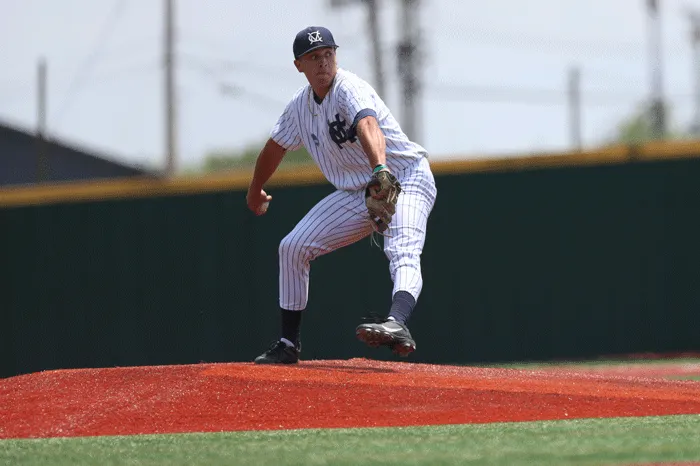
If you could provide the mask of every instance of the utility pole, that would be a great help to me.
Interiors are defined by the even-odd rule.
[[[385,90],[385,81],[383,67],[383,61],[381,47],[381,43],[379,28],[379,17],[378,6],[379,0],[330,0],[330,6],[333,8],[341,8],[354,3],[364,3],[367,7],[367,19],[368,31],[372,46],[373,58],[375,89],[381,98],[386,99]]]
[[[378,0],[364,0],[368,9],[368,25],[373,48],[375,79],[376,88],[377,92],[382,99],[386,99],[384,81],[383,63],[382,58],[381,43],[379,33],[378,4]]]
[[[420,56],[418,42],[419,37],[418,14],[419,0],[402,0],[401,31],[403,31],[403,36],[397,48],[399,75],[402,81],[402,99],[403,107],[401,116],[403,129],[409,138],[415,141],[419,139],[419,126],[417,118],[418,95],[420,91],[420,80],[418,74]]]
[[[165,0],[164,61],[165,106],[166,142],[166,175],[170,177],[175,175],[177,155],[177,118],[175,88],[175,60],[174,43],[175,39],[174,20],[175,15],[174,8],[174,0]]]
[[[700,136],[700,13],[696,11],[689,11],[688,15],[691,22],[691,37],[694,59],[694,96],[695,104],[693,120],[690,128],[691,134],[697,137]]]
[[[663,92],[662,61],[662,55],[661,44],[662,40],[661,27],[661,22],[659,8],[659,0],[645,0],[647,4],[648,18],[649,41],[651,88],[651,121],[654,138],[660,140],[665,138],[666,128],[666,119]]]
[[[569,120],[570,130],[570,134],[572,149],[576,151],[581,151],[582,147],[581,112],[581,71],[579,67],[573,67],[569,70],[568,83]]]
[[[47,66],[45,58],[39,58],[37,66],[37,160],[37,182],[47,181],[48,177],[48,149],[46,129],[47,125]]]

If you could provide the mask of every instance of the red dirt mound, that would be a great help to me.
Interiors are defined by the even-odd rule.
[[[0,438],[15,438],[282,429],[424,425],[651,415],[700,414],[700,383],[561,371],[493,369],[386,362],[355,359],[347,361],[305,361],[297,366],[260,366],[249,363],[213,364],[49,371],[0,380]]]

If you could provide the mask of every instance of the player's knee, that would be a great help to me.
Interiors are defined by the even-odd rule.
[[[390,269],[393,271],[401,267],[406,267],[420,269],[420,254],[415,252],[403,250],[395,250],[387,249],[385,253],[390,263]]]
[[[286,257],[297,256],[303,257],[307,255],[307,252],[304,246],[304,241],[300,239],[295,235],[289,234],[282,239],[279,246],[279,253],[280,257]]]
[[[287,262],[311,262],[319,255],[328,252],[325,248],[317,245],[312,241],[307,238],[300,237],[296,235],[290,234],[285,237],[280,243],[279,248],[279,254],[280,260]]]
[[[420,252],[413,249],[415,248],[407,247],[402,245],[394,244],[395,245],[388,246],[384,248],[384,252],[386,256],[391,262],[404,261],[412,261],[416,259],[420,260]]]
[[[420,273],[421,267],[420,260],[394,260],[390,262],[390,272],[394,275],[399,269],[409,270]]]
[[[295,242],[291,236],[292,235],[287,235],[280,242],[278,251],[280,256],[285,256],[289,255],[294,248]]]

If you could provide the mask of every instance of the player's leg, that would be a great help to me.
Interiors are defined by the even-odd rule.
[[[415,171],[402,182],[402,192],[399,197],[396,214],[389,229],[391,237],[384,238],[384,251],[390,262],[390,274],[394,284],[392,296],[402,292],[407,293],[416,301],[422,290],[423,282],[420,259],[425,242],[428,219],[434,205],[437,192],[433,175],[429,168],[428,163],[426,159],[422,163],[427,167]],[[407,321],[410,315],[395,312],[395,306],[389,315],[403,322]]]
[[[306,308],[308,297],[310,262],[320,256],[358,241],[368,236],[372,231],[364,204],[364,196],[362,192],[335,191],[313,207],[295,227],[279,244],[279,300],[281,316],[281,339],[277,342],[265,353],[256,359],[256,363],[297,363],[300,347],[300,331],[302,311]]]
[[[388,318],[366,323],[359,326],[356,331],[358,338],[373,347],[384,345],[389,346],[395,353],[405,356],[415,350],[416,345],[406,325],[422,289],[423,283],[420,260],[425,240],[428,219],[436,198],[436,189],[434,179],[426,159],[417,169],[401,179],[402,192],[399,196],[396,213],[393,218],[384,241],[384,251],[390,263],[390,272],[393,283],[392,304]]]
[[[281,242],[279,248],[279,268],[280,306],[285,309],[298,311],[307,308],[310,262],[320,256],[356,242],[368,236],[372,230],[369,222],[362,192],[335,191],[313,207],[295,227]]]

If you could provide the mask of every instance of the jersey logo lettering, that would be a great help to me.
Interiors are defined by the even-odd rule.
[[[340,119],[340,115],[336,113],[335,117],[335,121],[329,122],[329,133],[332,140],[337,144],[340,149],[342,149],[342,144],[348,141],[355,143],[356,139],[355,135],[350,136],[346,128],[347,125],[345,121]]]
[[[308,33],[309,43],[313,44],[317,42],[323,42],[323,39],[319,31],[314,31],[316,32],[312,32]]]

